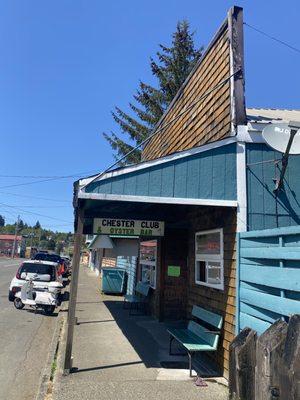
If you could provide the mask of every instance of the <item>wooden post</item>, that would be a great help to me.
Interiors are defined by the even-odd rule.
[[[255,331],[249,328],[244,328],[230,345],[229,362],[229,387],[230,399],[239,400],[254,400],[255,374],[255,368],[256,340],[257,336]]]
[[[78,280],[80,261],[80,257],[82,237],[83,230],[84,214],[84,210],[80,208],[78,210],[77,228],[76,229],[74,243],[74,250],[72,268],[72,275],[70,293],[69,307],[68,314],[67,335],[65,355],[64,368],[64,373],[67,375],[72,367],[72,352],[73,336],[75,321],[76,300],[77,296]]]
[[[279,393],[279,373],[287,331],[287,326],[286,321],[278,320],[263,333],[260,336],[257,341],[256,352],[255,390],[255,400],[260,400],[291,399],[289,396],[285,397],[281,397]]]
[[[300,315],[298,314],[292,316],[289,321],[286,340],[284,348],[282,362],[279,367],[279,391],[280,399],[296,400],[300,399]]]

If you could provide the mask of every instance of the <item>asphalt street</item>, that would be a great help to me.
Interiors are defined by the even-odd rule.
[[[16,399],[29,400],[34,400],[36,395],[41,375],[44,369],[45,364],[50,346],[53,333],[55,328],[56,316],[49,317],[33,311],[25,307],[23,310],[16,310],[13,303],[8,301],[8,291],[10,282],[21,262],[17,259],[12,260],[0,258],[0,347],[1,351],[0,356],[0,400]]]

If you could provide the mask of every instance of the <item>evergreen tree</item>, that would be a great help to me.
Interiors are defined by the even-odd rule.
[[[0,216],[0,227],[4,227],[5,225],[5,219],[1,214]]]
[[[179,21],[176,30],[172,37],[172,44],[170,48],[160,44],[160,50],[156,53],[158,61],[151,58],[150,63],[152,74],[158,79],[158,87],[156,88],[141,81],[139,87],[134,97],[135,102],[139,104],[130,103],[129,106],[135,116],[129,114],[116,107],[112,114],[115,121],[119,126],[122,133],[128,136],[129,141],[122,139],[113,132],[110,135],[106,133],[102,134],[116,152],[115,157],[117,159],[123,156],[147,138],[163,114],[185,80],[202,54],[203,48],[196,50],[194,43],[194,33],[190,31],[189,24],[187,21]],[[140,161],[141,151],[138,149],[129,155],[124,162],[135,163]]]
[[[39,221],[37,221],[35,225],[34,224],[33,229],[41,229],[41,225]]]

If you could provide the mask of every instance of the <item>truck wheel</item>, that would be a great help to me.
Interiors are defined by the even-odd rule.
[[[20,310],[24,308],[25,305],[23,304],[20,298],[15,298],[14,300],[14,304],[15,308]]]
[[[52,315],[55,309],[55,306],[45,306],[44,305],[43,310],[46,316],[47,315]]]

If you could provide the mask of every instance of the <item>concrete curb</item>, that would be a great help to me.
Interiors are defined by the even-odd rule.
[[[50,347],[48,355],[45,366],[40,379],[38,390],[35,400],[44,400],[49,392],[49,388],[51,391],[50,382],[51,384],[52,364],[57,353],[58,347],[60,344],[60,340],[63,328],[65,324],[64,323],[66,319],[66,314],[68,314],[63,311],[67,311],[69,301],[65,301],[62,305],[59,311],[55,328],[52,338]]]

